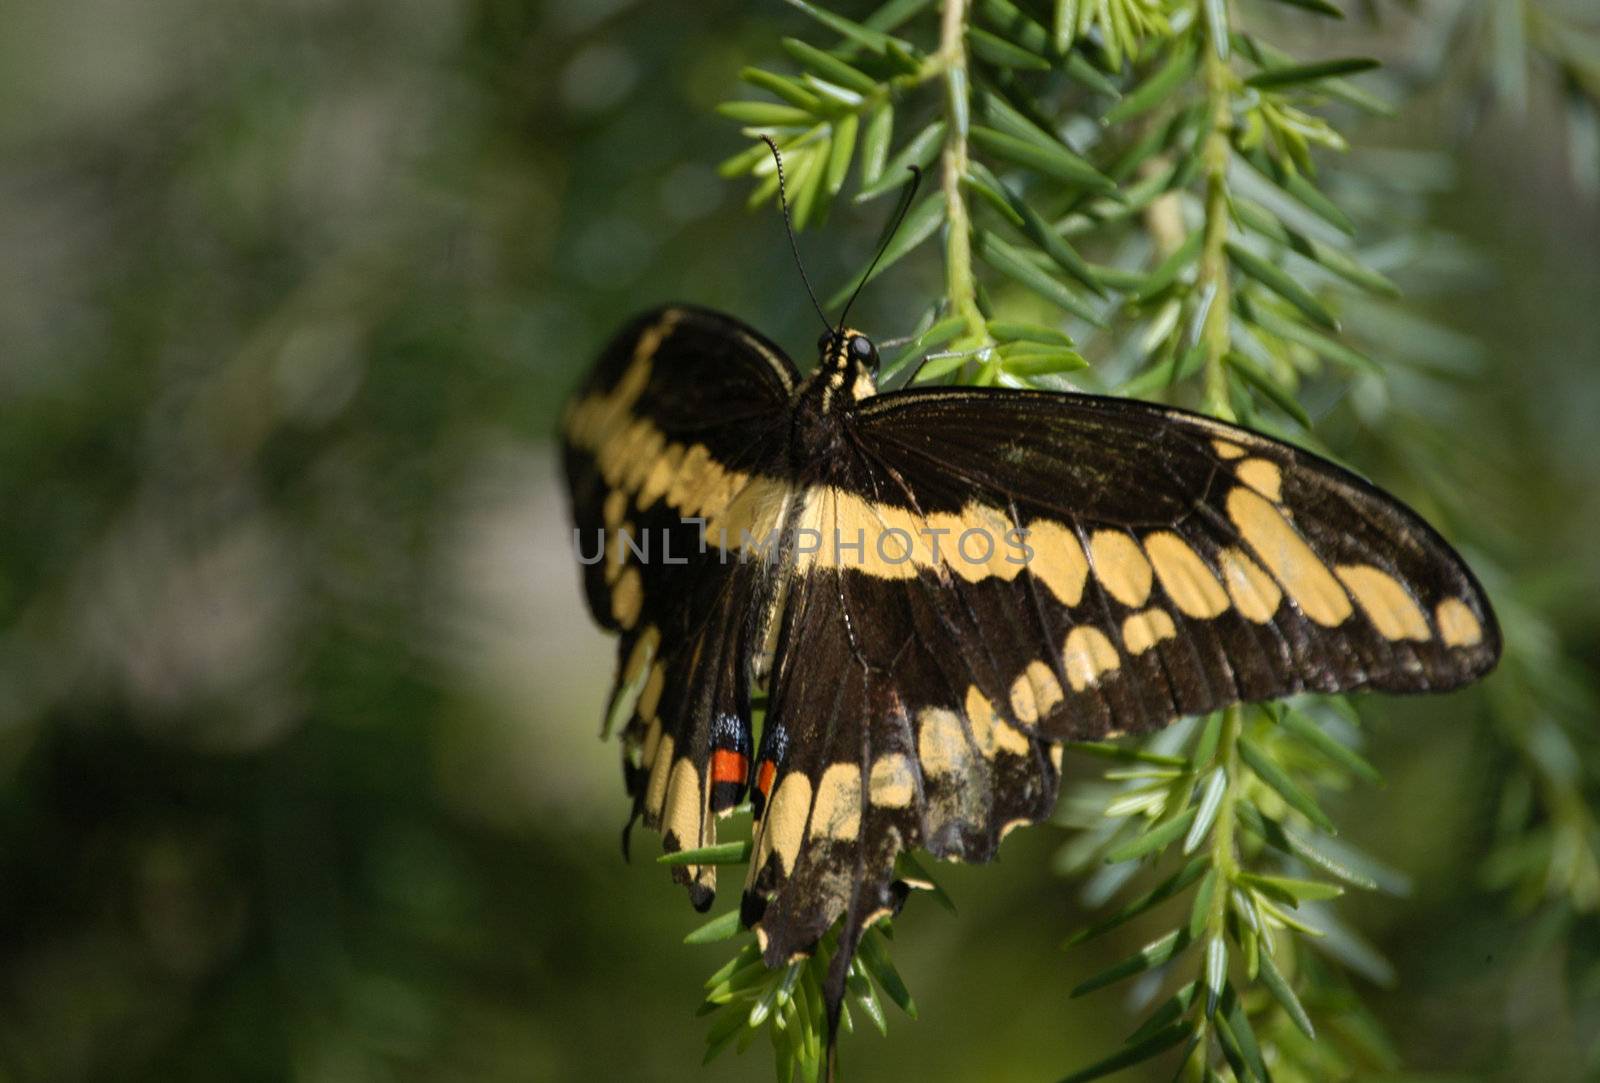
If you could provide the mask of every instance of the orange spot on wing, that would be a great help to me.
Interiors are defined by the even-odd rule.
[[[762,762],[757,772],[757,788],[764,798],[769,795],[776,774],[776,765],[774,761],[769,759]]]
[[[712,755],[711,774],[713,784],[726,783],[741,784],[747,780],[748,760],[742,753],[731,750],[715,750]]]

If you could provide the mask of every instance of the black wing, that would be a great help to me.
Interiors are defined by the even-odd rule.
[[[761,562],[728,564],[715,543],[702,551],[702,530],[760,536],[782,517],[792,487],[782,477],[789,399],[797,374],[779,348],[737,320],[706,310],[677,305],[639,316],[613,339],[563,415],[564,453],[577,536],[589,605],[597,621],[619,634],[618,673],[607,712],[608,724],[629,713],[623,736],[625,780],[635,815],[662,832],[668,851],[708,845],[714,841],[714,816],[742,799],[751,745],[748,656],[771,570]],[[714,867],[675,868],[698,908],[708,907],[715,887]]]
[[[888,395],[866,401],[856,431],[862,454],[890,480],[876,482],[875,498],[929,513],[989,508],[1027,532],[1033,555],[1022,574],[976,575],[958,559],[953,582],[991,638],[1020,613],[1034,617],[1029,634],[1000,639],[992,653],[998,677],[1016,689],[1017,661],[1043,661],[1062,685],[1061,703],[1038,709],[1040,731],[1056,738],[1142,730],[1232,702],[1266,699],[1306,690],[1420,692],[1454,689],[1488,672],[1499,658],[1499,632],[1487,597],[1459,555],[1411,509],[1347,470],[1285,443],[1192,413],[1123,399],[1004,390],[944,389]],[[1096,629],[1099,636],[1078,635],[1077,651],[1067,641],[1077,629]]]
[[[1045,817],[1055,802],[1059,741],[1150,730],[1183,715],[1310,690],[1428,691],[1455,688],[1489,671],[1499,655],[1499,634],[1487,598],[1459,556],[1417,514],[1348,471],[1286,444],[1193,414],[1133,401],[1056,393],[952,388],[889,394],[865,400],[849,425],[849,446],[803,494],[797,522],[817,531],[816,551],[801,557],[784,623],[757,777],[763,808],[743,909],[763,935],[769,964],[805,950],[843,912],[847,948],[876,914],[894,906],[893,857],[917,845],[943,857],[986,860],[1008,826]]]

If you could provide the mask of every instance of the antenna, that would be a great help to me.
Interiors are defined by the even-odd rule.
[[[843,328],[850,309],[866,284],[871,280],[873,273],[889,246],[908,212],[922,178],[922,171],[916,165],[907,165],[913,176],[903,189],[896,209],[882,238],[877,252],[868,268],[847,302],[839,320],[838,329]]]
[[[760,136],[768,146],[775,160],[779,185],[780,203],[786,230],[796,264],[803,282],[814,307],[826,328],[832,332],[833,328],[823,311],[806,274],[792,227],[786,193],[786,186],[781,155],[777,146],[772,138],[764,134]]]

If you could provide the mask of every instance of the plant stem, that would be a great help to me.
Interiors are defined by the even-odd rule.
[[[1230,346],[1231,287],[1226,246],[1229,224],[1229,206],[1227,176],[1231,153],[1233,75],[1209,29],[1204,43],[1205,87],[1210,113],[1203,151],[1205,184],[1203,249],[1198,274],[1199,294],[1208,306],[1200,336],[1204,347],[1204,410],[1230,421],[1233,416],[1229,400],[1225,361]],[[1197,14],[1196,27],[1208,26],[1202,12]],[[1226,12],[1226,0],[1218,1]]]
[[[1224,771],[1224,783],[1210,837],[1210,857],[1212,873],[1215,877],[1207,916],[1203,958],[1209,960],[1212,943],[1226,944],[1228,916],[1233,885],[1239,872],[1239,861],[1235,838],[1236,806],[1241,780],[1238,748],[1243,716],[1242,708],[1236,705],[1225,709],[1213,762]],[[1214,1038],[1199,1044],[1183,1068],[1185,1078],[1198,1081],[1209,1078],[1205,1068],[1209,1057],[1208,1046]],[[1203,974],[1209,978],[1210,964],[1202,962]],[[1227,981],[1225,967],[1217,993]],[[1209,1028],[1209,1017],[1201,1016],[1201,1024]]]
[[[1227,893],[1238,871],[1238,862],[1235,844],[1235,808],[1240,781],[1238,745],[1242,729],[1242,708],[1236,705],[1225,710],[1214,762],[1224,770],[1225,783],[1212,830],[1211,860],[1218,876],[1217,888],[1212,900],[1208,926],[1211,936],[1221,936],[1224,932],[1224,920],[1227,910]]]
[[[968,332],[953,348],[988,345],[985,323],[977,304],[976,282],[972,266],[971,225],[962,184],[968,165],[967,126],[969,99],[965,37],[967,0],[943,0],[939,56],[947,91],[946,101],[947,123],[942,158],[942,189],[946,203],[946,237],[945,254],[947,299],[952,313],[967,319]]]

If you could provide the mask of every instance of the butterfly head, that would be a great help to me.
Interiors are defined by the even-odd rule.
[[[819,373],[832,390],[841,391],[848,389],[849,398],[860,399],[876,393],[875,379],[880,360],[877,348],[865,334],[850,328],[843,327],[825,331],[818,340]]]

